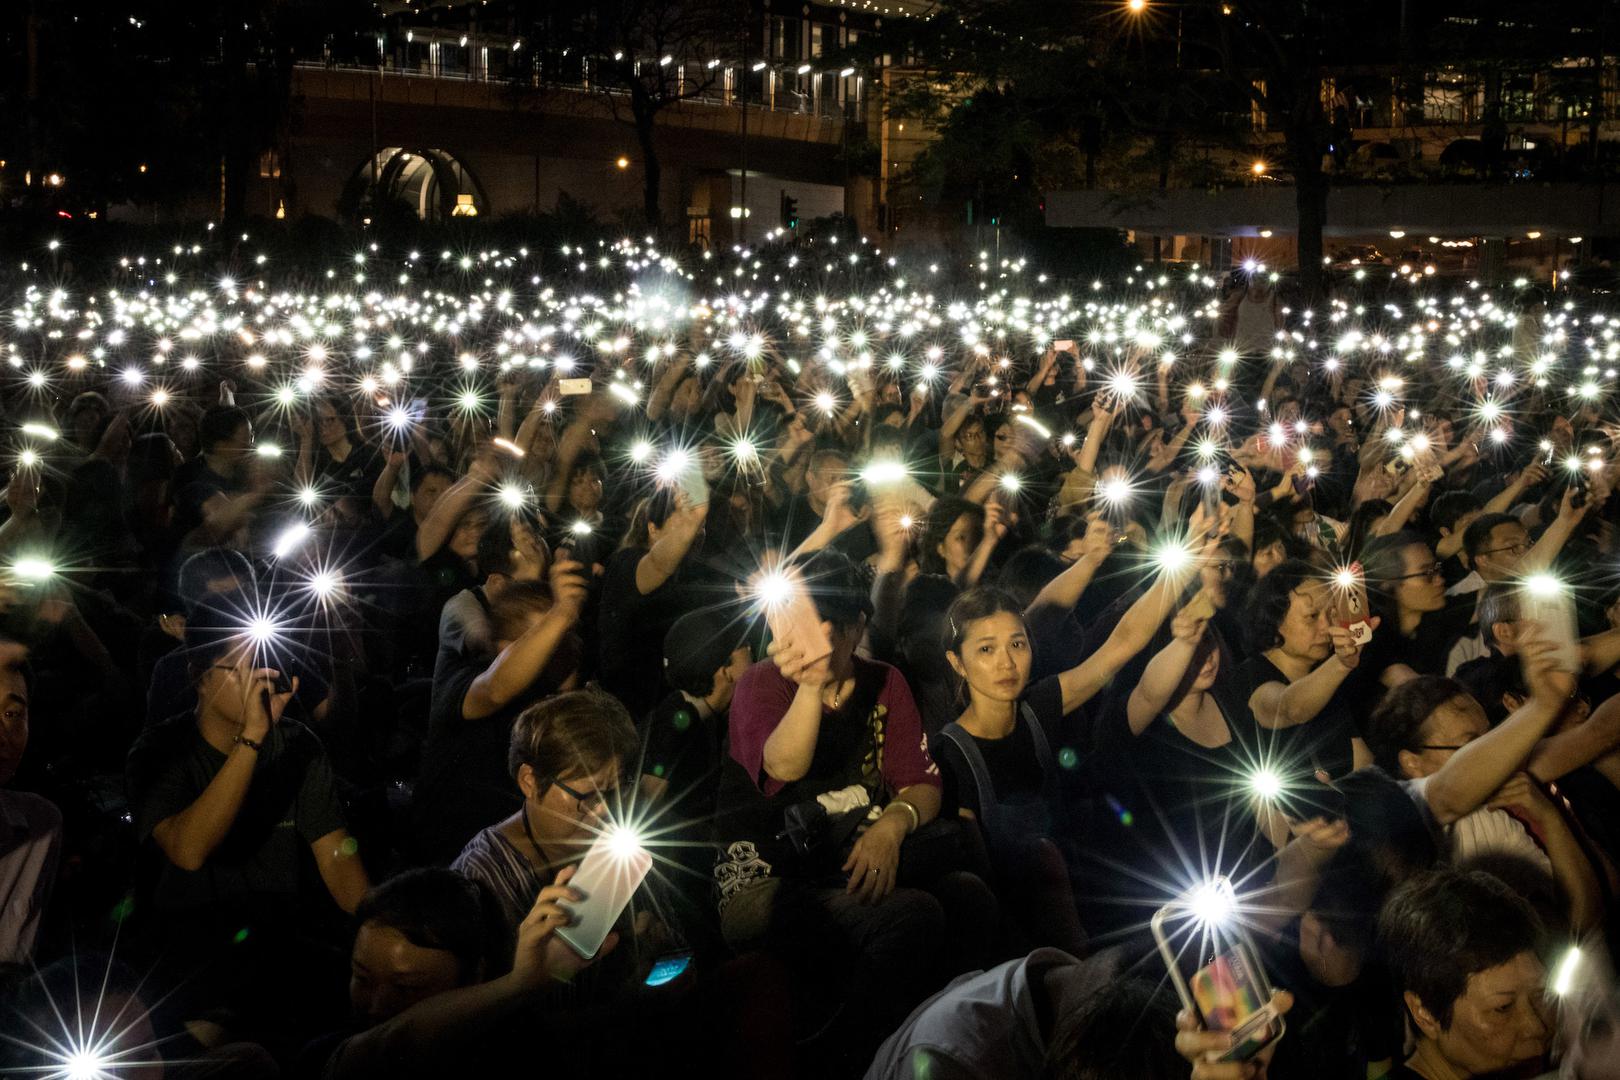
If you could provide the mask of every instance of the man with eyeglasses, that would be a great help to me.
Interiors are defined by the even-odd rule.
[[[1533,545],[1529,532],[1515,516],[1504,513],[1483,514],[1470,524],[1464,533],[1463,546],[1472,569],[1470,574],[1448,590],[1447,596],[1461,596],[1477,593],[1488,584],[1508,580],[1549,567],[1564,547],[1585,515],[1587,507],[1573,507],[1571,492],[1566,492],[1559,514]]]

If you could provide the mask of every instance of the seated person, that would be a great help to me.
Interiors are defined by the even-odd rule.
[[[435,672],[447,656],[477,655],[487,651],[492,641],[490,619],[492,607],[513,585],[544,581],[550,564],[550,552],[533,523],[518,515],[496,517],[479,538],[476,561],[484,582],[453,595],[444,605],[439,617],[438,644]]]
[[[626,711],[618,701],[594,689],[553,696],[524,710],[512,725],[506,758],[512,784],[521,795],[516,811],[472,836],[451,867],[483,886],[494,900],[505,936],[514,934],[540,892],[562,868],[579,860],[607,822],[622,812],[619,783],[637,751],[637,735]]]
[[[570,918],[558,902],[577,898],[566,886],[569,869],[537,894],[520,924],[505,975],[487,977],[488,946],[480,886],[451,871],[432,868],[405,872],[370,891],[356,910],[349,992],[355,1022],[350,1029],[316,1041],[302,1052],[295,1075],[340,1080],[376,1077],[438,1077],[497,1069],[536,1037],[536,1008],[547,988],[569,981],[594,961],[584,961],[554,934]],[[611,934],[597,959],[612,951],[618,940]],[[562,1039],[567,1034],[559,1029],[551,1037]]]
[[[277,687],[278,672],[259,666],[255,640],[244,627],[230,625],[245,599],[230,593],[201,608],[187,630],[187,655],[198,700],[193,710],[147,729],[130,750],[126,779],[137,835],[156,858],[154,906],[178,927],[194,928],[191,921],[206,912],[237,930],[243,913],[256,913],[277,921],[289,915],[307,867],[315,869],[332,904],[352,912],[369,883],[346,828],[325,751],[310,729],[282,716],[299,683]]]
[[[499,1068],[536,1038],[536,1008],[548,989],[571,980],[596,960],[583,960],[555,935],[570,919],[558,901],[578,898],[566,885],[572,870],[563,870],[554,883],[541,889],[519,924],[506,973],[488,979],[489,946],[484,928],[481,888],[451,870],[409,870],[371,890],[355,911],[355,936],[347,995],[356,1018],[352,1028],[315,1041],[301,1054],[296,1075],[333,1080],[368,1077],[442,1077]],[[598,960],[617,946],[617,937],[610,933]],[[555,1030],[550,1038],[565,1038],[564,1030]]]
[[[0,964],[21,964],[29,961],[55,881],[62,840],[62,814],[53,803],[38,795],[4,788],[15,775],[28,745],[30,676],[25,646],[0,638],[0,899]]]
[[[215,603],[215,598],[234,593],[246,599],[258,595],[254,568],[245,556],[234,549],[215,547],[195,552],[182,564],[179,575],[179,595],[183,611],[164,618],[163,624],[184,641],[187,625],[196,617],[200,605]],[[146,725],[153,725],[196,708],[196,691],[191,678],[186,648],[176,648],[159,658],[154,665],[146,701]],[[324,721],[329,707],[329,687],[319,668],[303,650],[287,649],[288,655],[275,657],[276,664],[288,668],[283,674],[298,676],[299,688],[294,700],[295,716]],[[253,610],[250,599],[237,613]]]
[[[867,1054],[886,1031],[949,970],[967,967],[942,952],[947,944],[969,943],[977,951],[990,938],[982,921],[959,937],[947,938],[943,900],[978,906],[972,917],[984,919],[984,885],[970,875],[955,875],[955,863],[909,865],[906,838],[935,819],[940,805],[938,772],[925,748],[920,721],[908,687],[894,668],[854,656],[870,611],[867,593],[847,557],[820,551],[798,568],[831,647],[831,655],[809,655],[810,642],[775,640],[770,661],[754,665],[739,682],[730,717],[730,755],[721,780],[720,815],[725,854],[714,870],[720,884],[722,932],[734,948],[768,942],[810,967],[846,953],[819,1004],[847,992],[841,1050],[850,1055]],[[818,805],[830,815],[827,836],[802,852],[784,833],[790,806],[815,817]]]
[[[513,813],[521,802],[512,782],[507,757],[515,718],[526,707],[574,679],[580,652],[574,632],[587,590],[577,562],[559,561],[551,567],[549,595],[532,586],[507,588],[491,611],[492,652],[442,653],[435,674],[428,735],[422,758],[422,772],[413,796],[413,845],[419,858],[435,864],[448,864],[478,830]]]
[[[1386,963],[1390,966],[1418,1039],[1416,1051],[1391,1075],[1399,1080],[1453,1080],[1490,1074],[1535,1075],[1542,1071],[1551,1040],[1552,1017],[1546,992],[1544,965],[1537,952],[1542,930],[1534,911],[1505,884],[1486,873],[1446,869],[1419,875],[1396,890],[1379,916],[1379,942]]]
[[[1420,676],[1391,690],[1369,720],[1368,741],[1379,767],[1401,780],[1447,835],[1453,857],[1460,859],[1491,850],[1520,855],[1552,875],[1571,897],[1572,920],[1583,929],[1601,914],[1600,890],[1592,865],[1562,816],[1529,772],[1543,738],[1566,707],[1574,677],[1553,668],[1550,644],[1534,639],[1525,642],[1524,675],[1532,690],[1520,708],[1494,729],[1488,727],[1485,711],[1460,683],[1435,676]]]
[[[882,1045],[865,1074],[865,1080],[1024,1080],[1037,1077],[1074,1078],[1128,1075],[1143,1080],[1180,1080],[1187,1076],[1187,1062],[1177,1054],[1175,1044],[1176,997],[1147,979],[1122,973],[1118,953],[1104,953],[1082,962],[1056,949],[1041,948],[1026,956],[960,979],[918,1007]]]
[[[702,838],[707,840],[714,813],[729,710],[738,682],[753,664],[753,652],[745,638],[751,626],[737,607],[728,606],[685,614],[670,629],[664,641],[664,679],[673,688],[644,721],[640,787],[642,793],[659,804],[659,818],[669,824],[703,822]],[[713,858],[704,857],[705,871]]]

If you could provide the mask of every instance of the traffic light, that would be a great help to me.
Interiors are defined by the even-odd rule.
[[[799,219],[797,207],[797,199],[782,191],[780,199],[780,220],[783,227],[790,229],[796,229],[799,223]]]

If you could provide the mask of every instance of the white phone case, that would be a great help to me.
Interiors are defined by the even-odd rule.
[[[571,924],[556,930],[558,936],[585,959],[594,958],[602,944],[652,865],[652,855],[639,845],[632,851],[625,851],[621,841],[603,834],[593,845],[567,886],[582,894],[582,901],[560,905],[571,914]]]

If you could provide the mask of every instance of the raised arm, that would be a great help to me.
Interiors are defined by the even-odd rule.
[[[1272,730],[1296,726],[1313,720],[1325,707],[1348,675],[1359,663],[1362,650],[1348,630],[1330,625],[1329,630],[1335,652],[1306,675],[1290,683],[1275,681],[1265,683],[1255,689],[1250,699],[1250,709],[1261,727]],[[1376,630],[1379,620],[1375,617],[1368,623]]]
[[[708,503],[695,506],[689,505],[686,493],[682,490],[676,493],[676,509],[669,517],[660,531],[658,539],[636,565],[635,580],[637,589],[643,596],[652,593],[674,576],[702,530],[708,510]]]
[[[791,640],[774,640],[768,650],[784,677],[796,684],[795,692],[785,712],[763,744],[762,765],[767,776],[779,782],[790,783],[802,778],[808,773],[814,758],[822,716],[822,692],[829,674],[825,658],[809,657],[797,643]],[[831,624],[823,623],[823,631],[831,635]]]
[[[1528,574],[1548,569],[1571,537],[1590,507],[1590,503],[1579,508],[1573,505],[1575,489],[1571,486],[1564,493],[1557,516],[1523,558],[1518,569],[1521,574]]]
[[[273,672],[263,669],[255,672],[248,699],[249,705],[240,740],[233,745],[222,765],[199,796],[187,808],[156,823],[152,836],[167,858],[180,870],[200,871],[231,828],[250,788],[259,752],[247,742],[263,743],[274,723],[279,721],[300,682],[295,676],[287,693],[271,694]]]
[[[1584,723],[1541,739],[1536,745],[1525,768],[1537,780],[1543,783],[1553,782],[1578,768],[1591,763],[1620,748],[1620,695],[1606,700],[1595,709]]]
[[[1163,569],[1155,582],[1128,610],[1103,645],[1080,665],[1060,674],[1064,713],[1071,712],[1094,696],[1135,655],[1145,648],[1174,605],[1188,577],[1196,568],[1196,560],[1189,560],[1189,567]]]
[[[1394,505],[1388,515],[1372,531],[1372,536],[1390,536],[1404,529],[1419,505],[1430,491],[1432,483],[1440,477],[1441,471],[1439,466],[1431,462],[1426,462],[1413,470],[1416,479]]]
[[[1458,749],[1443,766],[1426,781],[1425,798],[1434,815],[1441,825],[1448,825],[1478,808],[1515,772],[1521,769],[1566,703],[1575,683],[1572,674],[1556,670],[1554,660],[1555,647],[1543,638],[1532,636],[1521,643],[1521,660],[1530,695],[1527,701],[1495,728]]]
[[[1171,703],[1171,698],[1196,654],[1207,625],[1207,620],[1193,616],[1183,609],[1172,619],[1171,628],[1172,640],[1149,661],[1140,680],[1131,693],[1127,705],[1127,718],[1132,735],[1141,735]]]
[[[416,549],[418,559],[424,561],[437,552],[450,537],[462,517],[493,480],[497,472],[494,457],[487,452],[482,452],[474,460],[467,475],[447,489],[433,505],[417,530]]]
[[[534,625],[500,653],[484,672],[477,676],[469,686],[462,703],[462,714],[465,719],[476,720],[493,715],[528,689],[544,670],[569,631],[577,624],[587,591],[582,563],[559,560],[551,567],[550,580],[554,601],[550,610]]]
[[[1047,608],[1070,610],[1076,605],[1098,570],[1115,547],[1115,532],[1100,513],[1088,514],[1087,528],[1080,557],[1042,588],[1026,610],[1026,617],[1032,617],[1037,611]]]
[[[370,887],[369,879],[347,830],[340,828],[319,838],[311,844],[311,850],[324,885],[336,904],[345,912],[352,914]]]
[[[1602,920],[1604,908],[1603,892],[1596,869],[1562,812],[1530,776],[1521,772],[1513,775],[1486,803],[1489,808],[1516,811],[1531,823],[1549,859],[1553,877],[1567,898],[1571,928],[1577,934],[1597,929]]]
[[[396,489],[400,474],[408,456],[402,451],[390,451],[373,487],[372,498],[373,505],[380,517],[386,519],[392,516],[396,508],[393,501],[393,494]]]

